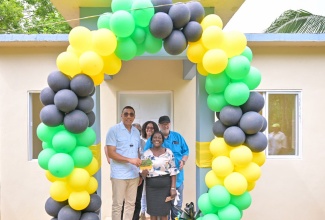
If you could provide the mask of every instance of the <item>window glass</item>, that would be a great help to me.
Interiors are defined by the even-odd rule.
[[[28,109],[29,113],[28,116],[29,116],[28,120],[29,124],[28,131],[28,139],[29,137],[28,144],[28,160],[36,159],[38,158],[38,154],[42,151],[42,143],[37,136],[36,131],[38,126],[41,122],[39,115],[41,110],[43,107],[43,105],[40,100],[40,93],[39,91],[35,92],[34,91],[28,93],[29,105]]]

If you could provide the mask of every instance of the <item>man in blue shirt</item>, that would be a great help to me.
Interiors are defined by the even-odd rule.
[[[175,162],[177,167],[181,173],[177,174],[176,185],[176,189],[179,193],[179,199],[176,206],[179,208],[172,207],[171,216],[173,220],[177,217],[179,212],[178,209],[182,208],[183,197],[184,179],[184,170],[183,168],[188,158],[189,154],[189,149],[187,144],[183,137],[178,133],[170,130],[170,118],[167,116],[161,116],[158,121],[160,130],[164,135],[165,139],[163,145],[165,147],[170,149],[173,153],[175,158]],[[144,150],[146,150],[152,147],[151,141],[147,141]]]
[[[140,138],[140,134],[137,128],[133,127],[132,124],[135,118],[135,110],[130,105],[123,108],[121,116],[121,122],[110,128],[106,136],[105,154],[110,165],[111,171],[112,195],[112,220],[121,220],[121,212],[124,200],[125,201],[123,219],[128,220],[132,219],[134,210],[138,184],[143,179],[139,177],[139,168],[141,161],[139,153],[139,149],[141,145]]]

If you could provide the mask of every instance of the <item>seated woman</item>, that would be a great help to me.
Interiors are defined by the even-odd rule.
[[[169,214],[171,209],[171,200],[173,200],[177,194],[176,191],[176,175],[179,171],[175,165],[175,161],[174,156],[171,150],[162,146],[164,140],[164,136],[159,130],[153,133],[151,141],[152,141],[153,147],[144,152],[142,159],[144,160],[149,159],[152,161],[152,167],[149,171],[148,169],[142,170],[141,174],[144,179],[146,179],[146,190],[147,208],[147,212],[150,216],[150,220],[157,220],[159,216],[161,220],[167,220]]]

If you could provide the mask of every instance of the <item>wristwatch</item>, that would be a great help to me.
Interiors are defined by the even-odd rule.
[[[182,164],[185,165],[185,160],[180,160],[184,163]]]

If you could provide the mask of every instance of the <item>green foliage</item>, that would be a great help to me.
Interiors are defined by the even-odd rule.
[[[55,8],[50,1],[46,0],[2,0],[0,3],[0,33],[10,33],[33,34],[45,34],[66,33],[70,32],[71,28],[59,12]]]
[[[315,15],[309,12],[302,10],[294,11],[296,10],[287,10],[278,18],[266,29],[265,33],[325,33],[325,17],[323,16]]]

